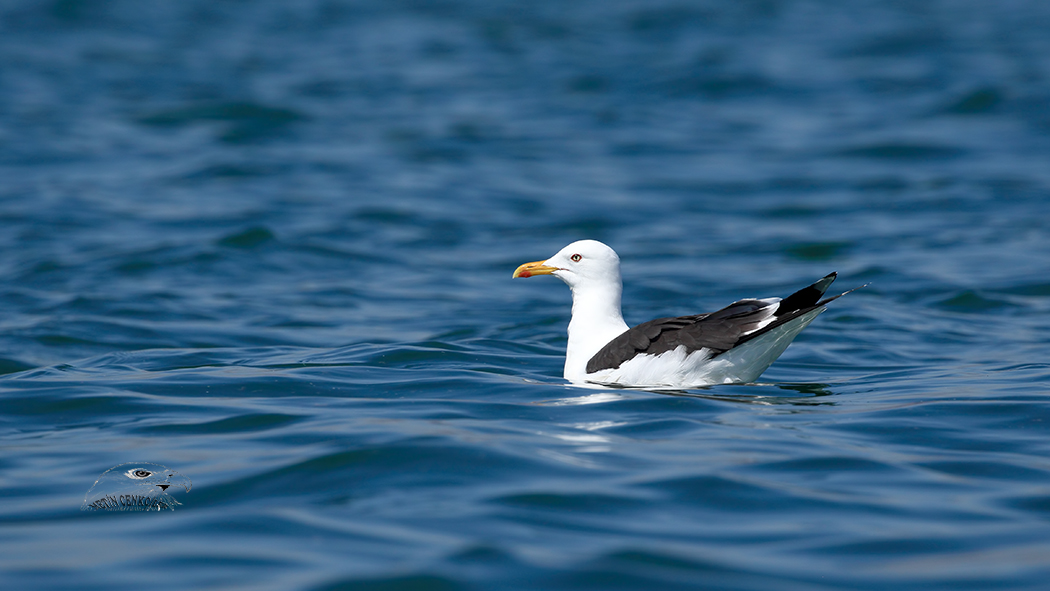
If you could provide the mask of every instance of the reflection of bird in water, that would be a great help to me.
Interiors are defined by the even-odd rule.
[[[172,487],[182,487],[188,492],[192,485],[190,480],[177,472],[155,463],[133,462],[118,465],[104,472],[96,481],[86,495],[81,509],[87,511],[151,511],[172,510],[181,503],[174,499],[168,491]]]

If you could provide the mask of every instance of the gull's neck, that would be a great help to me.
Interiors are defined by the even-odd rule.
[[[586,364],[596,353],[610,341],[628,329],[622,317],[621,308],[622,284],[618,273],[614,276],[598,281],[587,281],[571,286],[573,300],[572,317],[568,326],[568,340],[564,370],[565,379],[575,382],[586,381]]]

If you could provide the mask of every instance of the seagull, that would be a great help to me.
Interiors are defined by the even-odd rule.
[[[849,292],[821,299],[838,274],[833,272],[785,298],[742,299],[714,312],[687,316],[660,318],[629,328],[621,314],[622,286],[619,257],[611,247],[594,240],[581,240],[568,245],[549,259],[522,264],[513,273],[512,278],[552,275],[564,281],[571,289],[573,300],[563,376],[570,383],[653,389],[683,389],[721,384],[754,382],[784,351],[796,336],[824,310],[826,304]]]
[[[173,486],[182,487],[188,492],[192,486],[191,481],[184,476],[159,464],[144,462],[131,462],[117,465],[101,474],[87,493],[81,507],[81,511],[150,511],[173,510],[180,504],[167,490]]]

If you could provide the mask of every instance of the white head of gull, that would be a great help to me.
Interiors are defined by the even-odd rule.
[[[512,277],[530,277],[536,275],[555,275],[569,286],[573,295],[572,317],[569,324],[564,376],[569,382],[625,387],[681,389],[723,383],[745,383],[754,381],[775,361],[797,335],[825,309],[824,305],[844,294],[820,300],[836,276],[835,272],[785,298],[743,299],[715,312],[688,316],[656,319],[631,328],[624,322],[621,311],[622,287],[619,258],[613,249],[598,241],[582,240],[568,245],[549,259],[520,265]]]

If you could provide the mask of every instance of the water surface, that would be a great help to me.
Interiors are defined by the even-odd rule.
[[[0,442],[0,581],[10,589],[141,589],[143,585],[193,589],[415,590],[490,589],[1042,589],[1050,572],[1050,255],[1050,9],[1044,2],[970,0],[948,4],[789,2],[278,2],[7,1],[0,10]],[[626,321],[707,311],[739,298],[785,295],[835,269],[839,288],[872,285],[835,302],[756,383],[669,393],[571,388],[561,380],[569,291],[553,278],[510,280],[512,270],[582,237],[607,241],[623,258]],[[84,495],[102,471],[129,461],[156,462],[193,479],[174,513],[81,513]]]

